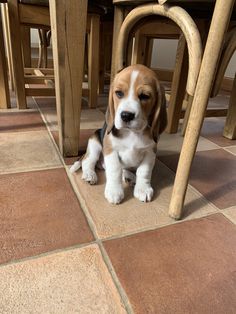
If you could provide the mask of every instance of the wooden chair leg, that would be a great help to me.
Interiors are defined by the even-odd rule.
[[[10,101],[9,90],[8,81],[7,68],[5,51],[4,42],[3,31],[2,26],[1,15],[1,11],[0,13],[0,109],[5,109],[10,108]]]
[[[89,107],[92,108],[97,108],[98,93],[99,71],[99,41],[100,23],[100,19],[99,15],[93,15],[91,18],[91,24],[89,36],[89,49],[88,70],[88,75],[89,97]]]
[[[146,43],[145,55],[144,64],[148,66],[149,67],[151,67],[152,55],[153,50],[154,40],[153,38],[148,37]]]
[[[18,109],[24,109],[27,107],[26,100],[25,90],[24,75],[24,71],[21,44],[21,34],[19,18],[18,11],[18,0],[8,0],[8,7],[9,25],[11,41],[12,61],[13,62],[14,82],[16,97],[17,105]]]
[[[105,64],[105,51],[106,47],[105,40],[104,24],[102,21],[100,29],[100,41],[99,58],[99,94],[100,94],[104,92],[105,78],[105,71],[106,73]]]
[[[138,30],[135,35],[135,38],[133,52],[131,64],[143,64],[150,67],[151,65],[152,54],[153,46],[153,38],[148,37],[144,34],[140,33],[142,32]]]
[[[228,111],[225,125],[223,133],[223,136],[230,139],[236,139],[236,74],[234,80],[230,98]]]
[[[233,6],[235,0],[218,0],[216,3],[210,28],[209,34],[206,45],[195,92],[191,111],[188,124],[181,151],[176,174],[172,195],[169,208],[169,215],[178,220],[181,216],[190,172],[190,168],[193,160],[197,145],[200,132],[212,85],[212,79],[213,79],[219,56],[223,43],[225,33],[227,29]]]
[[[112,82],[117,70],[116,67],[116,61],[117,45],[117,41],[118,37],[122,24],[124,20],[125,15],[125,11],[123,7],[115,6],[114,13],[114,17],[113,36],[112,55],[111,74],[111,82]]]
[[[188,71],[188,53],[186,41],[183,35],[180,35],[177,51],[176,61],[174,73],[172,83],[171,90],[171,94],[168,109],[168,124],[166,130],[167,133],[176,133],[178,130],[179,122],[181,114],[183,102],[186,90],[186,86]]]
[[[145,64],[145,54],[147,43],[147,38],[145,35],[141,34],[139,30],[135,33],[135,36],[133,52],[131,63],[132,64]]]
[[[39,29],[38,31],[40,44],[39,49],[39,53],[38,68],[47,68],[48,55],[47,46],[48,48],[47,37],[47,31],[44,29]]]
[[[31,67],[31,42],[30,33],[30,29],[29,27],[21,26],[21,33],[22,45],[23,55],[24,67],[29,68]]]
[[[184,116],[183,122],[181,130],[181,135],[184,136],[186,131],[187,126],[190,114],[190,113],[192,106],[193,97],[188,95],[187,105],[186,110]]]

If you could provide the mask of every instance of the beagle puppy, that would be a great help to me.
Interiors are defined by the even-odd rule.
[[[105,169],[106,176],[105,197],[109,203],[118,204],[124,199],[124,190],[122,184],[122,179],[135,185],[134,188],[134,196],[141,201],[146,202],[151,201],[153,194],[153,190],[150,183],[153,168],[155,163],[156,155],[156,144],[160,134],[164,131],[167,121],[165,94],[164,90],[160,84],[155,73],[150,69],[142,65],[132,65],[122,70],[116,75],[110,88],[109,97],[109,104],[106,115],[106,121],[103,128],[96,131],[94,135],[89,139],[86,154],[70,168],[71,172],[77,171],[82,165],[82,179],[91,184],[97,184],[97,176],[95,170],[96,166],[100,161]]]

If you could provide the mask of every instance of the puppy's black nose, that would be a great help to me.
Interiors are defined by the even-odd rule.
[[[121,114],[121,119],[125,122],[129,122],[134,119],[135,115],[134,113],[127,111],[122,111]]]

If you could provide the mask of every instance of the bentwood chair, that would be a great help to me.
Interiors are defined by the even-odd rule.
[[[113,75],[118,70],[128,64],[127,50],[129,38],[133,29],[137,29],[138,25],[151,16],[155,15],[167,18],[175,22],[180,28],[187,42],[189,60],[188,75],[186,88],[192,107],[184,141],[177,170],[173,192],[170,204],[169,213],[171,217],[178,219],[181,217],[190,169],[197,143],[213,80],[217,63],[220,57],[225,33],[227,29],[228,23],[234,3],[234,1],[228,0],[228,3],[222,0],[217,0],[216,5],[214,0],[204,0],[194,1],[176,0],[159,1],[159,3],[165,2],[164,6],[152,1],[136,1],[114,0],[113,3],[116,4],[115,13],[115,25],[114,32],[116,39],[113,43]],[[199,30],[196,25],[193,19],[196,9],[211,20],[211,24],[202,61],[202,41]],[[124,8],[124,4],[132,6],[128,10]],[[211,19],[212,12],[214,12],[213,19]]]

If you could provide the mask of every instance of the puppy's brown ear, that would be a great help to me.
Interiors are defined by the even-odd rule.
[[[164,131],[167,125],[167,119],[166,104],[165,91],[163,87],[156,78],[157,97],[156,102],[156,103],[150,116],[151,120],[150,123],[151,127],[151,131],[154,141],[157,142],[160,134]]]
[[[109,101],[105,117],[107,126],[107,133],[109,134],[111,131],[114,125],[115,109],[114,110],[113,93],[113,84],[111,84],[109,94]]]

